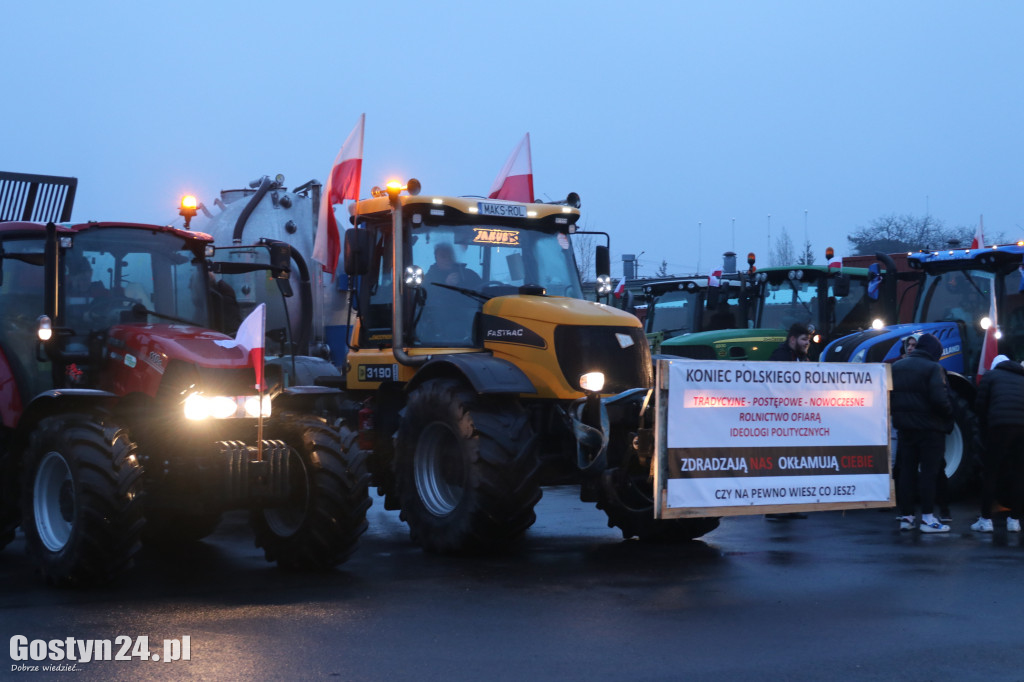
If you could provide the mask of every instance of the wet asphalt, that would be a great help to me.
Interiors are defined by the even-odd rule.
[[[7,656],[0,677],[43,674],[12,671],[12,665],[49,663],[11,660],[10,639],[109,639],[147,635],[152,652],[162,652],[162,640],[190,636],[191,661],[142,661],[78,662],[74,679],[133,680],[233,679],[444,680],[983,680],[1024,678],[1024,651],[1020,623],[1024,547],[1018,534],[977,535],[967,527],[977,517],[972,501],[954,506],[953,532],[943,536],[899,531],[894,511],[819,512],[801,520],[770,522],[759,516],[729,518],[700,542],[665,546],[623,540],[592,504],[580,502],[573,488],[545,489],[537,521],[520,544],[499,556],[452,557],[427,554],[410,544],[405,525],[375,498],[369,529],[353,558],[327,573],[288,573],[266,563],[253,545],[244,514],[231,513],[210,539],[173,552],[144,551],[133,571],[109,586],[83,591],[47,588],[31,571],[20,537],[0,554],[0,619]]]

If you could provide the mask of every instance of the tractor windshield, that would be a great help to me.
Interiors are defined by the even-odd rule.
[[[702,306],[704,296],[699,289],[669,291],[656,298],[648,309],[646,333],[654,333],[663,332],[668,337],[697,331],[696,326],[696,309]]]
[[[423,271],[423,281],[416,307],[416,342],[420,345],[462,346],[472,343],[473,319],[485,300],[496,296],[517,294],[522,286],[542,287],[548,295],[583,298],[569,237],[565,234],[485,225],[433,225],[416,228],[410,234],[406,263]]]
[[[787,279],[779,281],[768,280],[764,286],[760,319],[756,326],[760,328],[774,328],[787,329],[796,322],[806,325],[817,325],[818,291],[817,282],[809,279]]]
[[[208,328],[206,268],[181,239],[171,234],[128,228],[103,228],[83,231],[74,236],[71,247],[63,250],[61,274],[63,279],[61,308],[65,311],[65,324],[79,334],[101,331],[121,322],[187,322]]]
[[[928,322],[941,321],[959,321],[971,328],[980,325],[981,319],[990,315],[991,293],[995,274],[979,270],[968,271],[964,270],[927,275],[919,301],[919,306],[915,319]]]

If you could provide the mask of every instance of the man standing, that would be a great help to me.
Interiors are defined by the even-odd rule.
[[[769,357],[769,361],[789,361],[802,362],[808,360],[807,356],[810,339],[810,329],[801,323],[795,323],[789,328],[786,339]],[[794,512],[785,513],[765,514],[766,520],[775,521],[793,519],[803,519],[807,518],[805,514]]]
[[[985,446],[981,501],[981,517],[970,527],[977,532],[993,532],[992,510],[1002,471],[1009,475],[1010,515],[1007,521],[1007,531],[1020,533],[1022,508],[1024,504],[1024,469],[1021,456],[1021,444],[1024,440],[1024,368],[1004,355],[999,355],[993,361],[991,370],[982,376],[975,402],[975,406],[980,432]]]
[[[892,379],[891,408],[893,423],[898,432],[897,463],[899,474],[897,482],[901,530],[912,530],[915,523],[914,508],[915,492],[920,505],[921,512],[920,531],[927,533],[944,533],[950,531],[950,526],[942,523],[934,515],[937,476],[944,459],[945,437],[953,429],[953,410],[948,391],[945,371],[939,363],[942,353],[942,343],[932,334],[923,334],[918,340],[916,349],[892,365]]]
[[[808,360],[808,352],[810,340],[810,329],[802,323],[795,323],[789,328],[786,340],[775,349],[769,357],[769,361],[795,361],[799,362]]]

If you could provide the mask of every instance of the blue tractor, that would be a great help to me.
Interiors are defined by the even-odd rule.
[[[941,364],[946,368],[954,399],[956,426],[946,441],[946,470],[952,494],[962,493],[975,478],[975,435],[977,430],[973,408],[983,344],[987,330],[993,326],[1000,351],[1017,360],[1024,359],[1024,294],[1021,271],[1024,254],[1024,243],[976,249],[955,248],[947,250],[908,254],[907,263],[918,283],[913,322],[863,331],[836,339],[823,350],[820,360],[839,362],[883,362],[900,357],[902,339],[914,333],[931,333],[943,344]]]

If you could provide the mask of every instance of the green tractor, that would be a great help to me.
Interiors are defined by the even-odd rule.
[[[881,280],[878,268],[839,267],[830,265],[805,265],[762,268],[754,275],[749,291],[753,322],[752,328],[702,332],[670,338],[661,344],[660,353],[697,359],[766,360],[777,346],[785,340],[789,326],[800,322],[812,329],[811,359],[817,359],[822,348],[834,338],[896,320],[896,296],[888,294],[888,288],[877,286]]]
[[[724,330],[746,329],[752,325],[757,298],[751,295],[756,289],[753,279],[753,253],[748,259],[752,265],[748,272],[736,272],[734,252],[726,252],[722,272],[710,275],[698,275],[651,280],[643,283],[643,300],[646,304],[645,330],[652,353],[659,353],[664,342],[675,338],[698,333],[714,333]]]

